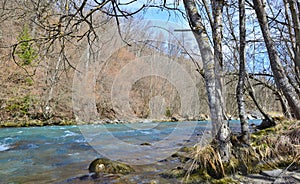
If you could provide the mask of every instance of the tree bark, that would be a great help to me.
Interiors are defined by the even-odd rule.
[[[299,97],[292,86],[291,85],[288,81],[283,67],[280,61],[280,59],[274,43],[271,37],[271,33],[270,32],[266,14],[262,0],[253,0],[253,2],[258,21],[262,32],[267,49],[269,57],[272,73],[273,71],[274,77],[274,78],[277,88],[281,90],[286,98],[288,102],[289,106],[291,110],[294,114],[297,119],[300,119],[300,101]]]
[[[283,96],[281,92],[277,91],[275,94],[278,98],[280,102],[282,109],[282,111],[285,117],[289,119],[293,118],[292,117],[291,113],[288,106],[287,101],[284,96]]]
[[[249,126],[246,117],[245,109],[244,94],[245,79],[246,73],[246,69],[245,65],[246,61],[245,47],[246,43],[246,30],[245,25],[246,27],[245,20],[245,0],[239,0],[239,20],[240,26],[239,24],[240,32],[240,36],[239,57],[239,78],[236,93],[238,108],[239,115],[241,127],[241,138],[244,143],[249,144]]]
[[[290,6],[290,10],[292,18],[294,31],[296,43],[295,42],[294,52],[294,56],[295,70],[297,75],[299,75],[300,65],[300,25],[299,16],[298,18],[299,12],[297,8],[296,10],[296,5],[294,0],[288,0],[289,6]]]
[[[203,64],[205,81],[209,104],[211,118],[212,124],[212,135],[215,136],[218,142],[219,150],[220,155],[223,161],[227,162],[230,158],[230,142],[229,144],[230,131],[224,118],[221,106],[221,101],[219,97],[222,94],[216,86],[216,80],[217,80],[215,72],[219,72],[216,71],[213,52],[208,40],[208,36],[203,25],[202,20],[198,12],[196,5],[195,0],[183,0],[184,4],[187,15],[189,20],[190,26],[197,41],[200,51],[202,59]]]
[[[223,89],[223,55],[222,51],[223,51],[222,47],[223,31],[223,21],[222,16],[223,14],[224,0],[211,0],[212,7],[213,21],[213,27],[212,32],[214,47],[214,61],[215,69],[214,67],[215,77],[215,88],[217,103],[215,108],[217,109],[219,122],[222,122],[221,127],[218,127],[219,130],[217,135],[217,139],[219,143],[219,152],[224,162],[230,159],[226,157],[230,152],[230,147],[229,138],[227,134],[229,131],[229,125],[227,121],[225,121],[227,118],[225,107],[226,107],[224,100]]]
[[[223,113],[218,116],[222,116],[226,118],[226,111],[225,107],[226,107],[224,100],[223,91],[224,84],[223,79],[223,56],[222,51],[223,51],[222,47],[223,31],[223,21],[222,17],[223,13],[224,1],[222,0],[212,0],[211,3],[212,3],[213,15],[213,23],[212,32],[214,48],[214,58],[215,70],[216,90],[217,94],[220,101],[220,106],[216,107],[219,108],[218,112]]]

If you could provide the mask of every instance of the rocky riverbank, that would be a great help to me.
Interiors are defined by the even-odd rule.
[[[186,119],[182,118],[178,119],[174,117],[170,117],[172,118],[158,119],[143,119],[145,120],[138,119],[134,119],[130,121],[125,120],[113,119],[105,119],[99,120],[92,122],[83,122],[72,120],[57,119],[45,120],[44,121],[36,119],[26,120],[10,121],[0,122],[0,128],[17,127],[23,127],[42,126],[58,126],[73,125],[77,125],[98,124],[121,124],[128,123],[126,124],[133,123],[140,123],[161,122],[174,122],[181,121],[179,122],[188,121],[205,121],[209,120],[208,118],[198,119]]]
[[[210,119],[209,115],[205,114],[201,114],[196,118],[184,118],[180,116],[176,116],[166,117],[162,119],[133,119],[129,121],[128,120],[112,119],[105,119],[97,120],[93,122],[86,122],[78,121],[74,119],[52,118],[47,120],[33,119],[29,119],[27,118],[23,119],[19,119],[8,121],[0,121],[0,128],[11,127],[22,127],[43,126],[51,126],[56,125],[54,126],[74,125],[95,124],[113,124],[134,123],[139,123],[160,122],[175,122],[180,121],[178,122],[189,121],[209,121]],[[252,120],[257,119],[261,119],[263,118],[259,113],[252,111],[254,112],[251,112],[247,113],[247,119]],[[231,120],[238,120],[238,118],[234,116],[230,115],[228,115],[228,119]]]
[[[103,159],[98,163],[99,159],[96,159],[97,163],[94,161],[90,164],[99,171],[95,172],[95,169],[90,170],[90,174],[73,178],[65,182],[68,183],[137,183],[143,181],[142,183],[179,183],[183,182],[188,183],[258,183],[300,183],[300,121],[283,121],[278,123],[275,127],[257,131],[251,134],[251,145],[247,146],[233,141],[239,141],[232,136],[232,144],[236,144],[232,151],[232,158],[230,163],[222,163],[219,158],[212,143],[204,147],[197,146],[184,147],[170,157],[153,164],[142,166],[132,166],[124,165],[104,159],[104,163],[102,163]],[[117,173],[115,168],[121,169]]]

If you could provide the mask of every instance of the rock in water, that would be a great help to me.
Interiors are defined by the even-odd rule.
[[[143,143],[142,143],[139,145],[146,146],[151,146],[151,143],[145,142]]]
[[[128,165],[119,162],[108,160],[110,159],[104,158],[96,158],[89,166],[89,172],[101,173],[114,174],[128,174],[135,171],[135,170]]]

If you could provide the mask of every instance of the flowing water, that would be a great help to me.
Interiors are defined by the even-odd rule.
[[[17,128],[4,128],[0,129],[0,183],[73,183],[73,178],[88,174],[88,167],[90,162],[103,155],[117,158],[116,160],[129,162],[135,165],[141,165],[144,161],[149,163],[167,156],[175,151],[170,149],[178,148],[188,145],[192,145],[199,141],[204,130],[209,128],[204,120],[197,122],[179,122],[149,123],[127,124],[92,125],[72,126],[51,126],[39,127]],[[136,183],[142,183],[147,177],[142,175],[152,175],[157,177],[158,173],[167,167],[163,162],[154,162],[156,169],[150,169],[147,174],[147,166],[136,166],[136,168],[143,168],[146,169],[134,175],[127,176],[128,181],[133,181]],[[230,127],[238,131],[239,127],[238,121],[234,121],[230,123]],[[150,146],[142,146],[141,143],[150,143]],[[257,124],[261,121],[256,120],[251,122]],[[123,144],[115,142],[117,140]],[[109,180],[104,183],[110,183]],[[161,154],[163,157],[159,158]]]

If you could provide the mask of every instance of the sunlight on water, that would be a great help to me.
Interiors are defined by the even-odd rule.
[[[87,168],[90,162],[96,158],[101,157],[88,143],[93,137],[93,131],[98,125],[84,125],[91,129],[91,137],[84,137],[80,131],[79,126],[66,126],[62,127],[56,126],[23,128],[6,128],[0,129],[0,183],[24,183],[28,182],[33,183],[48,183],[65,181],[70,178],[86,174],[88,173]],[[155,128],[149,129],[145,125],[141,124],[139,129],[135,130],[121,124],[112,124],[106,125],[106,128],[116,137],[132,144],[138,145],[143,142],[147,142],[154,143],[166,137],[173,131],[178,123],[159,123]],[[195,130],[194,134],[187,143],[192,144],[196,143],[199,137],[195,136],[206,127],[206,122],[199,122]],[[134,158],[135,156],[132,150],[124,149],[119,154]],[[102,139],[97,141],[101,142],[102,149],[109,149],[109,140]],[[231,122],[231,126],[235,129],[239,129],[239,122]],[[107,144],[102,143],[108,140]],[[177,145],[183,146],[182,143]],[[259,121],[255,122],[253,123],[259,123]],[[142,128],[144,125],[145,129]]]

